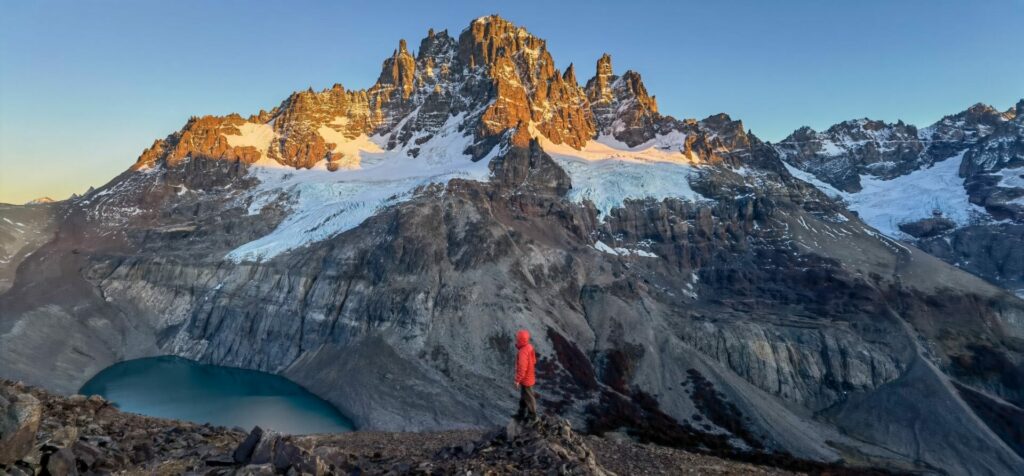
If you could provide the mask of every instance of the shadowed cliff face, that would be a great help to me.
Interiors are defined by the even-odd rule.
[[[466,427],[503,422],[513,409],[511,336],[521,327],[536,335],[540,405],[596,432],[622,429],[648,441],[735,452],[892,467],[1000,474],[1024,469],[1004,417],[1023,403],[1024,302],[919,250],[883,237],[825,194],[788,173],[777,152],[724,114],[697,121],[660,116],[637,76],[615,77],[603,58],[596,78],[581,89],[573,71],[557,72],[543,42],[500,18],[477,19],[456,39],[432,31],[414,56],[403,42],[368,95],[369,115],[353,112],[357,94],[341,89],[295,94],[279,108],[255,118],[200,118],[145,153],[136,166],[96,192],[63,204],[55,237],[20,264],[12,289],[0,297],[0,356],[4,375],[69,393],[92,374],[121,359],[166,354],[284,374],[339,407],[361,428],[410,430]],[[364,221],[318,234],[359,202],[339,202],[298,230],[318,238],[258,259],[228,259],[233,250],[289,227],[320,199],[334,204],[349,176],[370,172],[400,151],[411,168],[441,160],[433,143],[451,136],[466,139],[464,167],[486,166],[485,176],[420,181],[399,199],[388,197]],[[628,176],[649,170],[690,171],[656,199],[619,192]],[[372,133],[383,151],[347,150],[358,169],[319,156],[320,141],[301,139],[312,130],[332,154]],[[301,189],[270,189],[265,159],[287,176],[320,180]],[[623,198],[608,211],[595,204],[596,192]],[[231,145],[232,126],[252,145]],[[265,126],[265,143],[242,131]],[[315,153],[297,160],[288,142]],[[605,175],[581,173],[609,164],[618,166]],[[654,173],[638,183],[653,187],[661,177]],[[616,142],[591,140],[606,129]]]
[[[0,293],[6,291],[13,283],[15,271],[18,265],[38,248],[51,239],[57,222],[55,215],[58,207],[49,201],[41,203],[32,203],[22,206],[0,204]]]

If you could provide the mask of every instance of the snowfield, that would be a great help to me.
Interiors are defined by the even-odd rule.
[[[1003,188],[1024,188],[1024,168],[1008,168],[999,170],[996,174],[1001,177],[997,186]]]
[[[613,208],[620,207],[628,199],[652,198],[656,199],[675,198],[692,201],[704,200],[703,196],[691,189],[689,179],[699,172],[692,159],[683,154],[681,149],[685,141],[685,134],[678,132],[663,135],[635,147],[630,147],[609,136],[602,136],[587,143],[581,151],[564,144],[553,144],[536,131],[533,136],[540,138],[542,147],[570,176],[573,185],[568,198],[579,203],[588,200],[594,204],[601,216],[607,216]]]
[[[899,229],[898,225],[932,217],[935,210],[941,212],[943,217],[950,219],[959,227],[988,216],[983,208],[970,203],[964,184],[964,179],[959,176],[959,168],[963,158],[962,152],[926,168],[889,180],[884,180],[868,175],[861,175],[862,191],[854,193],[843,192],[817,179],[812,175],[785,164],[792,175],[813,185],[829,196],[843,198],[850,210],[856,211],[864,222],[888,236],[896,238],[910,238]]]
[[[337,151],[344,151],[348,168],[329,172],[324,161],[307,170],[287,167],[265,158],[254,164],[250,171],[261,183],[249,195],[249,213],[255,214],[268,203],[284,199],[291,206],[288,215],[272,233],[232,250],[225,258],[234,262],[267,260],[287,251],[330,238],[357,226],[383,208],[409,200],[420,187],[432,184],[443,184],[454,178],[487,181],[490,176],[488,165],[497,150],[475,163],[463,152],[473,139],[457,131],[462,115],[452,117],[432,139],[419,146],[420,152],[417,158],[411,157],[406,147],[386,151],[382,146],[387,140],[383,137],[363,137],[338,143]]]
[[[347,138],[331,127],[321,127],[319,132],[326,142],[337,144],[334,152],[342,169],[330,173],[324,160],[309,171],[283,166],[265,156],[275,133],[270,125],[244,124],[240,136],[227,136],[231,146],[254,146],[264,157],[249,170],[261,183],[246,196],[250,214],[256,214],[269,203],[284,202],[290,208],[286,217],[272,233],[234,249],[225,258],[236,262],[266,260],[296,248],[332,237],[355,227],[382,209],[410,199],[418,189],[431,184],[443,184],[455,178],[483,181],[490,180],[489,161],[498,153],[497,149],[475,163],[464,151],[473,139],[457,130],[465,116],[451,116],[441,130],[420,146],[418,158],[408,154],[416,138],[403,147],[385,150],[385,136]],[[573,184],[568,198],[578,203],[592,201],[602,218],[629,199],[665,198],[699,201],[706,199],[691,188],[690,179],[700,172],[695,160],[684,153],[685,133],[672,132],[631,148],[609,136],[601,136],[577,150],[568,145],[552,143],[531,125],[531,135],[539,138],[542,148],[567,172]],[[861,175],[862,191],[855,193],[843,192],[786,163],[789,173],[815,186],[828,195],[845,201],[866,223],[892,238],[907,238],[898,225],[932,217],[935,210],[961,227],[986,216],[983,209],[970,203],[959,171],[962,153],[920,170],[887,181],[868,175]],[[598,242],[599,251],[644,256],[646,252],[613,248]],[[1015,184],[1024,179],[1008,173],[1004,180]]]
[[[250,146],[256,148],[260,153],[262,158],[266,158],[271,141],[275,138],[275,133],[271,124],[260,124],[248,122],[238,127],[241,135],[226,135],[224,136],[228,143],[232,147],[241,147]]]
[[[247,124],[241,127],[241,136],[227,136],[231,146],[253,146],[262,153],[262,159],[252,165],[249,172],[261,183],[245,197],[250,214],[256,214],[269,203],[285,202],[289,208],[287,216],[272,233],[233,249],[225,258],[234,262],[267,260],[294,249],[329,238],[356,227],[382,209],[409,200],[422,186],[446,183],[453,178],[486,181],[490,178],[489,161],[500,152],[496,149],[476,163],[463,153],[473,138],[457,131],[465,116],[460,115],[449,118],[440,131],[422,145],[415,146],[415,136],[406,147],[385,150],[385,136],[347,138],[330,127],[321,127],[318,131],[326,142],[336,144],[335,156],[343,154],[338,171],[330,172],[324,160],[309,170],[287,167],[267,158],[266,153],[275,135],[270,125]],[[540,138],[543,147],[570,176],[573,186],[569,198],[577,202],[591,201],[603,217],[629,199],[673,198],[695,201],[704,199],[690,187],[689,179],[698,171],[692,159],[683,154],[684,134],[676,132],[658,137],[636,147],[629,147],[609,137],[601,137],[587,143],[583,150],[551,143],[534,129],[534,136]],[[654,257],[646,251],[607,248],[614,253]],[[408,155],[410,147],[420,148],[418,158]]]

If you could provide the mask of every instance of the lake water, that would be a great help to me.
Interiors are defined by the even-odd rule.
[[[330,433],[351,431],[353,427],[350,421],[328,403],[294,383],[280,376],[256,371],[202,364],[182,358],[165,356],[127,361],[116,364],[102,371],[86,383],[78,393],[86,395],[98,394],[111,401],[124,411],[151,416],[249,429],[256,425],[291,434]]]

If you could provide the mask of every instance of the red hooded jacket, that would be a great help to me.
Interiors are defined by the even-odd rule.
[[[535,371],[536,357],[533,346],[529,342],[530,336],[528,331],[524,330],[519,330],[516,336],[516,347],[518,351],[516,362],[516,366],[515,383],[523,386],[530,387],[535,385]]]

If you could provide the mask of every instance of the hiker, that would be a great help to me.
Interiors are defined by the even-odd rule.
[[[536,400],[533,390],[535,383],[535,371],[536,357],[533,346],[530,342],[530,333],[526,330],[518,330],[516,337],[516,346],[518,350],[516,362],[515,381],[516,387],[520,389],[520,395],[519,408],[515,418],[520,420],[537,421]]]

